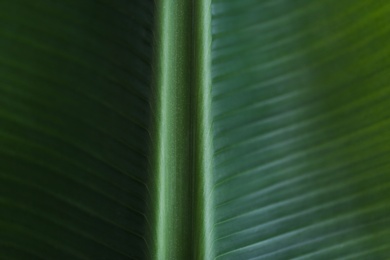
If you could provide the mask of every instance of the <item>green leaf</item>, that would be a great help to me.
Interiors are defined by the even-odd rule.
[[[151,1],[27,1],[17,0],[0,2],[0,92],[0,209],[0,257],[6,259],[113,259],[145,258],[150,253],[145,238],[149,178],[150,112],[152,48],[153,8]]]
[[[24,0],[0,1],[0,259],[355,259],[386,259],[390,254],[390,159],[390,87],[390,26],[389,22],[390,6],[386,1],[284,0],[86,0],[80,1]]]
[[[214,151],[215,247],[217,259],[337,259],[386,259],[390,254],[390,202],[389,142],[390,90],[388,86],[390,77],[390,26],[389,22],[390,5],[384,2],[356,1],[215,1],[213,3],[213,42],[212,51]]]

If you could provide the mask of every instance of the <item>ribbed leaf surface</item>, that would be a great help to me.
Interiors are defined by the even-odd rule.
[[[149,112],[152,47],[153,6],[151,1],[104,1],[56,1],[42,0],[32,1],[15,0],[0,2],[0,191],[0,258],[5,259],[115,259],[144,258],[148,252],[144,237],[146,224],[145,216],[147,196],[149,129]]]
[[[83,0],[0,0],[0,259],[192,259],[386,259],[390,254],[390,87],[390,5],[387,1],[349,0],[344,1],[328,0]]]
[[[217,259],[318,259],[357,259],[385,259],[390,253],[390,196],[389,154],[390,150],[390,89],[388,85],[390,81],[390,4],[385,1],[308,1],[214,0],[212,4],[212,54],[214,151],[215,245]]]

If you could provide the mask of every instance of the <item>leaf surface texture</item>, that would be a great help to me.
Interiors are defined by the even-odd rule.
[[[345,259],[386,259],[390,254],[390,159],[390,87],[390,5],[387,1],[283,0],[155,0],[86,0],[82,1],[10,0],[0,2],[0,259]]]

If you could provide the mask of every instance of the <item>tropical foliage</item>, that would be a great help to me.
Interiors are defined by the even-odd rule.
[[[0,259],[262,259],[388,259],[390,251],[390,2],[361,0],[197,0],[5,0],[0,2]]]

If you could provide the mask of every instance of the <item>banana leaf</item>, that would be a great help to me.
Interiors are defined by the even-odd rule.
[[[59,259],[389,259],[390,253],[390,1],[285,0],[78,0],[0,0],[0,259]]]

